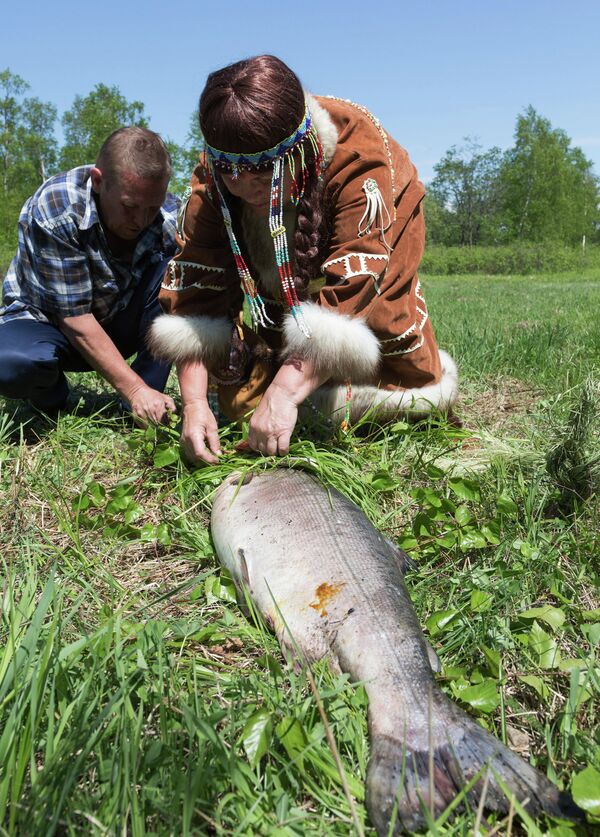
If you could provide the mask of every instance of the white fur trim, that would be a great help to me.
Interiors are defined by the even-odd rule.
[[[210,365],[225,358],[230,344],[232,323],[226,319],[202,316],[163,314],[154,320],[148,332],[147,343],[152,354],[159,359],[172,363],[187,360],[198,360]]]
[[[326,166],[331,162],[335,152],[338,140],[338,132],[328,112],[315,98],[312,94],[305,92],[305,98],[309,108],[312,119],[317,131],[323,150],[323,161]]]
[[[455,403],[458,393],[458,372],[456,364],[447,352],[439,350],[442,367],[442,376],[439,383],[416,388],[393,391],[385,390],[366,385],[352,386],[352,395],[350,405],[350,421],[356,421],[368,412],[373,419],[388,420],[401,415],[417,418],[428,414],[434,411],[445,412]],[[322,386],[309,398],[314,408],[339,423],[344,419],[346,404],[346,388],[338,386]]]
[[[302,316],[310,334],[309,338],[300,330],[291,313],[286,314],[284,321],[284,346],[281,358],[300,357],[311,362],[319,374],[324,373],[339,381],[350,379],[354,381],[362,381],[372,379],[379,365],[379,344],[375,335],[362,319],[341,314],[314,303],[306,302],[300,304]]]

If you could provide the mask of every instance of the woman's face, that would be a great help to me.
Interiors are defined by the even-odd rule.
[[[258,214],[268,214],[270,204],[272,175],[272,167],[255,171],[241,170],[235,179],[231,173],[221,172],[222,181],[229,192],[246,203]],[[286,165],[284,169],[284,202],[287,204],[291,202],[292,188],[292,179]]]
[[[268,212],[270,200],[272,173],[271,168],[255,171],[241,170],[235,179],[231,173],[222,172],[221,177],[227,189],[231,194],[245,202],[255,211],[260,214]]]

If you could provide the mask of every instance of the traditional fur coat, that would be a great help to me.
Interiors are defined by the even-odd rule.
[[[312,396],[313,405],[327,414],[344,415],[351,381],[350,415],[355,418],[371,408],[380,417],[402,413],[422,413],[450,408],[457,395],[457,368],[447,353],[438,350],[417,272],[424,248],[423,187],[405,150],[398,145],[364,107],[333,98],[307,96],[309,108],[324,150],[324,196],[328,233],[320,254],[321,266],[310,285],[310,299],[301,303],[310,338],[303,334],[281,300],[271,238],[266,220],[259,218],[231,199],[230,208],[238,241],[273,325],[261,327],[249,343],[269,346],[276,361],[292,356],[310,359],[330,380]],[[159,297],[165,313],[153,323],[149,344],[157,356],[172,362],[193,359],[202,360],[216,375],[232,353],[232,326],[240,331],[243,296],[216,194],[211,194],[202,158],[192,177],[191,193],[179,231],[180,252],[171,262]],[[229,414],[254,406],[272,376],[259,361],[260,370],[232,382],[222,381]],[[285,219],[291,254],[296,212],[293,206]]]

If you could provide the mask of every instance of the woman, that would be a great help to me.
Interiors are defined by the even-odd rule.
[[[179,254],[171,261],[160,296],[165,314],[154,322],[149,345],[158,357],[177,364],[183,404],[182,444],[189,459],[212,463],[220,453],[217,424],[206,399],[210,376],[218,385],[220,408],[233,421],[254,410],[249,427],[249,446],[265,454],[286,454],[301,403],[339,421],[352,421],[367,412],[377,419],[449,409],[456,397],[456,368],[449,355],[438,350],[416,272],[424,247],[423,188],[407,155],[365,108],[345,101],[305,94],[296,75],[280,60],[267,54],[239,62],[212,73],[200,98],[199,121],[206,145],[192,179],[190,198],[179,222]]]

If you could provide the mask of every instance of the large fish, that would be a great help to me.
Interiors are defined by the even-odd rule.
[[[367,808],[379,835],[387,835],[393,820],[395,834],[425,826],[424,808],[439,816],[469,780],[490,765],[485,807],[506,812],[510,804],[496,779],[496,775],[533,816],[543,811],[556,816],[579,820],[581,813],[570,797],[478,725],[439,689],[432,670],[432,651],[425,640],[402,578],[409,558],[377,531],[357,506],[333,489],[326,489],[305,472],[281,468],[245,477],[231,476],[217,490],[212,511],[212,534],[218,557],[240,588],[245,587],[283,646],[300,651],[309,662],[328,655],[355,681],[363,681],[369,700],[370,758],[367,777]],[[468,796],[476,804],[484,782],[481,777]]]

